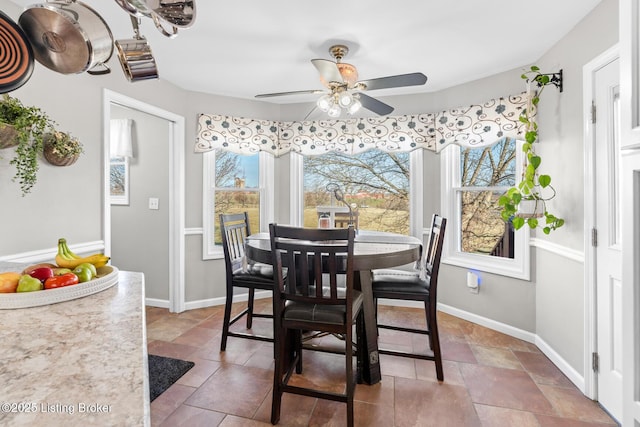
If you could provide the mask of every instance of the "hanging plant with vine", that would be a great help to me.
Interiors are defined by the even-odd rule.
[[[548,74],[541,74],[538,66],[533,66],[520,76],[527,82],[528,101],[526,107],[520,114],[519,121],[525,125],[525,140],[522,147],[524,161],[521,181],[515,186],[506,191],[500,198],[498,203],[502,208],[501,215],[504,220],[512,223],[514,228],[518,230],[526,224],[532,229],[540,226],[545,234],[564,226],[564,220],[548,212],[546,208],[546,201],[553,199],[556,194],[549,175],[539,173],[539,168],[542,162],[541,158],[535,151],[535,145],[538,141],[538,126],[535,120],[535,116],[541,94],[546,86],[553,84],[558,86],[558,82],[555,77],[551,78]],[[540,210],[540,214],[524,214],[518,209],[526,202],[530,201]],[[532,91],[531,84],[535,84],[540,88],[536,91]]]

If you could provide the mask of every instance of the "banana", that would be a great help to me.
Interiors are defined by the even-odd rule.
[[[97,268],[104,266],[111,258],[101,253],[94,254],[83,257],[77,255],[68,248],[65,238],[60,238],[58,244],[58,252],[55,259],[57,265],[63,268],[73,269],[83,263],[91,263]]]

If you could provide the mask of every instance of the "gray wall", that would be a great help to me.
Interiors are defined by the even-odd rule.
[[[164,300],[169,300],[169,211],[168,207],[169,193],[169,122],[164,119],[142,112],[114,105],[111,109],[111,119],[132,119],[133,156],[129,164],[129,205],[111,205],[111,263],[123,270],[144,272],[145,277],[145,297]],[[159,210],[152,210],[148,208],[149,197],[159,198]]]
[[[186,117],[186,227],[197,229],[202,226],[202,157],[191,150],[195,138],[197,114],[203,112],[282,120],[299,117],[298,111],[309,112],[311,105],[279,105],[188,92],[162,81],[128,83],[120,71],[117,60],[111,59],[113,74],[106,76],[75,75],[65,76],[50,71],[38,64],[31,80],[22,88],[12,93],[26,103],[40,106],[57,121],[62,129],[70,131],[85,143],[85,153],[75,165],[67,168],[56,168],[42,163],[38,182],[31,196],[20,197],[18,186],[10,181],[14,171],[9,168],[6,150],[0,153],[5,159],[0,161],[0,198],[3,202],[0,218],[0,256],[54,247],[58,237],[65,236],[71,243],[101,240],[102,168],[102,89],[107,88]],[[561,95],[551,87],[543,95],[539,121],[541,128],[540,152],[544,160],[543,169],[553,177],[559,196],[550,207],[566,218],[567,226],[550,236],[535,236],[582,252],[583,232],[582,90],[582,66],[617,41],[617,0],[605,0],[552,49],[535,62],[545,70],[555,71],[561,67],[565,74],[565,91]],[[525,282],[494,275],[485,275],[481,295],[471,295],[464,287],[464,269],[444,265],[441,271],[441,302],[537,334],[548,343],[578,371],[582,372],[583,332],[583,276],[581,263],[534,248],[532,282]],[[383,100],[396,106],[396,114],[431,112],[524,91],[519,68],[443,91],[415,96],[390,97]],[[186,301],[223,297],[224,293],[224,266],[220,260],[201,261],[202,244],[200,234],[186,235]],[[432,153],[425,153],[425,224],[433,212],[439,211],[439,184],[440,158]],[[276,221],[288,222],[288,157],[276,161]],[[6,0],[0,0],[0,9],[16,20],[21,10]],[[544,31],[533,27],[530,31]]]

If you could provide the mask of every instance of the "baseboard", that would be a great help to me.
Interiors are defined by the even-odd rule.
[[[169,302],[168,300],[164,300],[151,298],[145,298],[145,305],[154,307],[163,308],[169,308]]]
[[[536,345],[545,356],[549,358],[560,371],[584,394],[585,392],[585,384],[584,377],[577,371],[550,346],[541,338],[536,334],[490,319],[443,304],[438,304],[438,309],[444,312],[471,322],[522,340]]]
[[[536,340],[535,344],[562,372],[584,395],[585,393],[585,378],[577,371],[564,359],[547,343],[543,339],[536,335]]]
[[[225,305],[226,297],[217,297],[219,298],[214,298],[199,300],[185,302],[185,309],[188,310],[209,307],[221,305]],[[271,298],[273,293],[269,291],[259,291],[254,294],[254,299],[258,299]],[[248,293],[238,294],[234,295],[234,302],[240,302],[248,300]]]
[[[522,340],[531,343],[535,344],[537,336],[533,333],[497,321],[447,305],[438,303],[438,309],[443,312],[454,316],[491,329]]]

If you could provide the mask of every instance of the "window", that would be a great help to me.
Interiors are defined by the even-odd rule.
[[[516,183],[516,177],[520,175],[520,142],[509,138],[504,138],[492,146],[481,148],[463,148],[452,146],[442,152],[442,212],[449,220],[447,228],[447,243],[442,262],[524,279],[529,279],[528,230],[514,232],[513,228],[502,220],[497,200],[505,191]]]
[[[204,172],[203,235],[203,259],[215,259],[223,256],[219,226],[219,215],[233,213],[248,212],[252,233],[266,230],[268,222],[273,216],[271,202],[272,198],[269,192],[273,187],[273,156],[263,153],[248,155],[244,155],[222,150],[216,150],[205,154],[204,161]]]
[[[129,157],[110,157],[110,203],[113,205],[129,205]]]
[[[336,223],[346,222],[348,209],[345,203],[336,200],[331,189],[335,184],[343,191],[345,202],[350,204],[359,227],[365,229],[409,234],[409,153],[389,153],[379,150],[371,150],[355,155],[332,152],[318,156],[309,156],[304,158],[304,227],[317,227],[319,214],[325,213],[331,205],[339,206],[347,212],[334,212]]]

